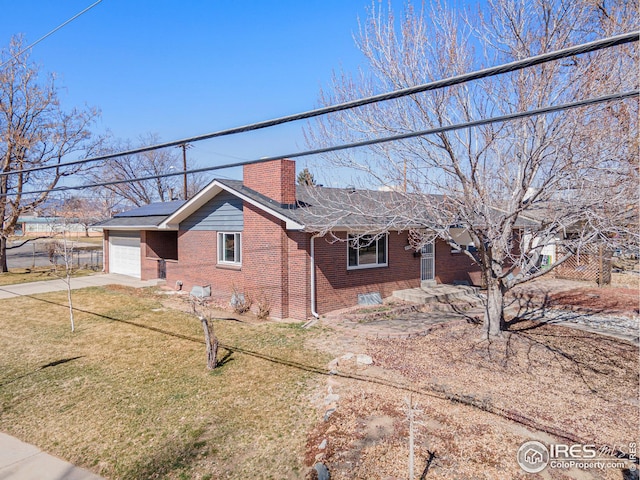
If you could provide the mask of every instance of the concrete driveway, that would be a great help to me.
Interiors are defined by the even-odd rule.
[[[154,286],[158,284],[160,280],[154,280],[142,281],[135,278],[117,274],[108,274],[101,273],[92,275],[74,278],[71,279],[71,289],[77,289],[114,284],[134,287],[136,288]],[[3,286],[0,286],[0,300],[14,297],[44,293],[58,291],[65,291],[67,287],[66,283],[61,279],[50,280]]]

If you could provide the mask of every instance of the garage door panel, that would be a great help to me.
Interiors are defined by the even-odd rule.
[[[127,233],[110,234],[109,239],[109,269],[110,273],[114,273],[141,278],[141,258],[140,237],[138,233],[134,233],[126,232]]]

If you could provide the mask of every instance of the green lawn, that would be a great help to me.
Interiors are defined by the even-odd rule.
[[[132,290],[92,288],[74,292],[76,332],[71,334],[64,292],[1,301],[0,358],[0,430],[36,445],[46,451],[112,479],[133,479],[302,478],[305,435],[317,416],[308,397],[313,386],[323,378],[312,370],[326,364],[327,358],[304,347],[305,337],[311,334],[296,324],[250,324],[227,320],[214,322],[219,341],[233,350],[220,349],[219,357],[225,363],[213,372],[205,369],[205,352],[201,324],[194,317],[163,307],[155,296]]]

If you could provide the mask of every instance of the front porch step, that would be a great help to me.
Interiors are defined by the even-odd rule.
[[[393,297],[407,302],[419,304],[444,304],[463,306],[461,305],[476,306],[484,300],[477,287],[467,286],[439,285],[433,286],[393,291]]]

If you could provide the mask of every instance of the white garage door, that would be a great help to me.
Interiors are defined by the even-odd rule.
[[[140,237],[138,232],[111,232],[109,236],[109,272],[140,278],[141,274]]]

